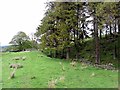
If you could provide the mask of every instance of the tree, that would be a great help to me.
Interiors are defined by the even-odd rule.
[[[79,19],[79,15],[78,10],[80,7],[78,6],[82,4],[79,3],[63,2],[56,3],[58,2],[51,2],[49,3],[48,4],[49,8],[46,13],[46,16],[43,18],[42,23],[38,28],[38,32],[35,34],[39,37],[40,34],[41,36],[41,44],[42,48],[44,48],[49,49],[49,50],[54,52],[54,57],[56,57],[56,54],[61,52],[62,57],[66,52],[66,58],[69,59],[70,55],[70,49],[76,48],[74,49],[79,50],[80,43],[80,39],[82,35],[82,33],[80,29],[80,25],[78,21]],[[78,50],[75,54],[79,53]]]
[[[117,27],[119,27],[119,20],[116,19],[117,10],[116,5],[116,3],[96,2],[97,3],[89,2],[50,2],[46,5],[48,6],[48,10],[46,11],[45,16],[42,20],[42,21],[41,25],[38,26],[37,31],[35,34],[41,43],[40,44],[42,50],[44,51],[48,51],[49,55],[53,57],[60,57],[64,56],[64,58],[66,57],[67,59],[72,58],[80,59],[79,58],[82,50],[84,50],[86,39],[90,37],[95,42],[93,42],[94,46],[93,48],[95,59],[95,63],[100,64],[101,55],[100,57],[100,55],[102,52],[101,46],[105,46],[101,44],[101,40],[104,38],[105,32],[107,37],[111,38],[114,33],[117,33]],[[93,37],[91,37],[92,36],[87,33],[92,33],[93,35]],[[116,45],[115,43],[115,48],[114,52],[116,52]],[[92,28],[88,26],[91,24],[92,24]],[[92,20],[88,19],[91,18],[92,18]],[[105,39],[107,42],[107,38]],[[115,30],[114,28],[115,26]]]
[[[24,49],[28,48],[29,44],[28,45],[29,41],[29,37],[23,32],[21,31],[16,34],[18,35],[15,35],[9,43],[13,45],[18,47],[19,51],[26,50]]]
[[[108,3],[104,2],[105,3],[99,3],[99,5],[97,7],[97,14],[98,18],[101,18],[99,20],[101,21],[98,23],[102,24],[98,26],[105,27],[103,26],[107,27],[106,31],[110,33],[107,35],[106,33],[106,38],[107,36],[109,37],[105,39],[108,39],[109,42],[114,45],[114,49],[112,50],[113,52],[113,56],[114,60],[117,56],[117,54],[116,50],[117,52],[116,47],[117,47],[116,44],[116,39],[117,29],[116,24],[117,20],[116,16],[117,18],[118,14],[119,11],[117,5],[119,4],[116,2],[111,2],[113,3],[109,2],[110,3],[106,2]]]
[[[96,64],[100,64],[100,46],[99,42],[98,29],[98,23],[97,10],[97,6],[100,4],[98,2],[92,3],[90,2],[88,6],[89,6],[89,11],[91,15],[92,19],[93,18],[92,22],[93,20],[92,25],[93,23],[93,41],[95,42],[93,42],[95,46],[94,45],[95,49],[95,62]]]

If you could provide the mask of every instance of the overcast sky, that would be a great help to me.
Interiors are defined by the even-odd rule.
[[[48,0],[0,0],[0,41],[1,45],[8,45],[8,44],[12,38],[16,33],[20,31],[24,31],[27,35],[31,35],[29,34],[36,32],[36,29],[37,27],[40,23],[40,21],[43,17],[45,12],[45,8],[46,4],[43,4]]]

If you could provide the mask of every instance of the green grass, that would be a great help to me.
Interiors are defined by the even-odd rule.
[[[55,86],[57,88],[117,88],[118,86],[118,72],[116,71],[106,70],[102,69],[98,69],[92,66],[88,66],[87,68],[82,69],[83,65],[81,63],[77,63],[77,67],[73,67],[70,65],[70,61],[66,61],[61,59],[50,58],[46,56],[41,53],[36,51],[31,51],[33,52],[28,52],[10,53],[3,53],[2,56],[2,76],[3,74],[2,87],[5,88],[48,88],[48,82],[53,79],[53,80],[57,79],[57,82]],[[13,70],[9,68],[9,63],[20,63],[25,67],[16,70],[15,77],[14,79],[8,79],[8,78]],[[16,61],[11,59],[17,56],[26,56],[26,60],[24,61],[20,60]],[[63,71],[60,62],[61,62],[65,69],[65,71]],[[60,80],[58,79],[62,76],[64,76],[64,80]],[[37,78],[33,79],[32,79],[30,78],[34,76]],[[92,73],[96,74],[93,77],[92,75],[91,77]]]

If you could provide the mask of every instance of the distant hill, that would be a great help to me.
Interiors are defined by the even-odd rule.
[[[6,49],[10,46],[8,45],[4,46],[0,46],[0,50],[3,52],[7,50]]]

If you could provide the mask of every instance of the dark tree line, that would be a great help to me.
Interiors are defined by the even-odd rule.
[[[35,34],[40,42],[40,49],[49,56],[52,57],[64,58],[68,59],[73,58],[79,59],[81,55],[80,54],[81,50],[83,50],[86,44],[86,40],[88,39],[92,39],[93,41],[93,50],[95,59],[95,63],[100,64],[101,52],[104,45],[101,44],[103,44],[101,40],[103,38],[107,41],[105,42],[109,42],[112,44],[114,41],[114,48],[113,50],[114,54],[114,58],[118,58],[119,57],[118,52],[119,48],[118,50],[119,45],[118,42],[120,34],[120,3],[118,2],[71,2],[51,2],[47,3],[47,5],[48,8],[45,14],[45,16],[42,20],[42,22],[37,29],[37,31]]]

